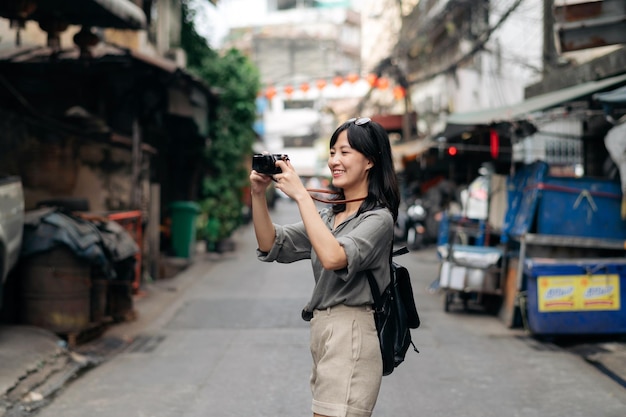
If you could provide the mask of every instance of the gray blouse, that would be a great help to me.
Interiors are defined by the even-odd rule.
[[[283,226],[274,224],[276,235],[273,247],[266,253],[257,249],[258,260],[269,262],[289,263],[304,259],[311,259],[315,284],[311,299],[304,310],[310,312],[316,309],[323,309],[340,304],[355,306],[374,303],[365,270],[372,270],[381,292],[390,282],[389,259],[393,237],[393,218],[389,209],[375,209],[350,217],[333,230],[335,216],[330,208],[321,209],[320,214],[326,225],[346,252],[348,265],[344,268],[333,271],[323,269],[306,233],[303,222]]]

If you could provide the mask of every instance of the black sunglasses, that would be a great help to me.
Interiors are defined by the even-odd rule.
[[[355,125],[360,126],[364,125],[370,122],[371,120],[371,119],[366,117],[362,117],[360,118],[352,118],[346,121],[346,123],[350,123],[354,122]]]

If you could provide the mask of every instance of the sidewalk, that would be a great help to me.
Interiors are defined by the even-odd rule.
[[[18,417],[45,405],[50,398],[69,380],[76,377],[82,372],[107,360],[134,342],[137,335],[156,323],[164,309],[173,307],[179,297],[200,273],[211,267],[211,258],[222,256],[214,254],[202,254],[195,259],[193,264],[173,278],[161,280],[145,285],[141,295],[135,298],[134,308],[137,312],[137,320],[112,325],[100,338],[70,350],[62,339],[50,332],[39,328],[24,326],[0,326],[0,417]],[[564,348],[583,357],[622,386],[626,387],[626,338],[622,337],[613,341],[579,344]]]
[[[38,327],[17,325],[0,325],[0,417],[16,417],[25,415],[43,406],[62,388],[65,383],[85,371],[107,360],[130,345],[138,334],[156,320],[163,309],[172,304],[197,274],[196,268],[206,269],[214,258],[219,258],[222,254],[198,254],[192,264],[173,277],[142,285],[142,293],[134,297],[134,309],[137,314],[135,320],[113,324],[98,338],[70,349],[65,341],[52,332]]]
[[[96,365],[98,361],[79,354],[68,349],[65,342],[52,332],[32,326],[9,325],[0,327],[0,417],[17,417],[29,413],[46,404],[49,399],[71,379],[77,376],[81,370],[87,367]]]

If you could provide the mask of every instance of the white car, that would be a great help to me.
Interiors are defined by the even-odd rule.
[[[20,254],[23,234],[24,216],[24,210],[25,206],[21,178],[13,176],[4,176],[0,175],[0,306],[2,302],[2,288],[7,277],[12,268],[16,265]]]

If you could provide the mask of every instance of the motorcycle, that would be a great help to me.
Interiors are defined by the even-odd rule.
[[[395,232],[396,240],[406,242],[407,247],[413,250],[421,248],[425,243],[426,228],[425,225],[428,213],[421,200],[415,199],[406,209],[399,212],[398,219],[396,223]]]

